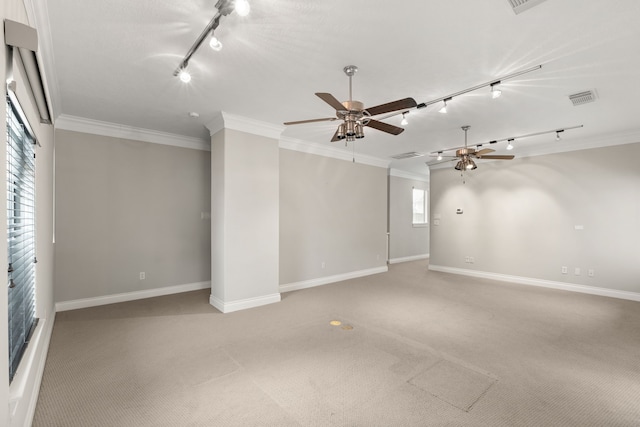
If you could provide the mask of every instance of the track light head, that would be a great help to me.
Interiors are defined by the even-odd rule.
[[[440,151],[438,152],[437,161],[441,161],[443,159],[442,155],[442,151]]]
[[[446,114],[447,112],[447,101],[450,101],[451,99],[452,98],[447,98],[443,100],[443,104],[444,104],[439,111],[441,113]]]
[[[190,82],[191,78],[191,77],[190,73],[185,69],[187,68],[182,68],[179,73],[179,77],[182,82],[186,83]]]
[[[223,46],[220,40],[216,37],[215,36],[213,32],[212,31],[210,39],[209,44],[209,45],[213,51],[219,51],[221,50]]]
[[[243,17],[248,15],[250,12],[250,5],[248,1],[246,0],[235,0],[235,10],[238,14],[239,15]]]
[[[561,139],[560,133],[565,131],[563,130],[557,130],[556,133],[556,138],[555,136],[556,141],[560,141]]]
[[[403,112],[402,115],[401,125],[405,126],[408,125],[408,122],[405,115],[409,113],[407,112]]]
[[[496,82],[495,82],[490,85],[491,89],[491,94],[493,99],[495,99],[501,96],[502,92],[499,88],[499,86],[501,83],[502,82],[498,81]]]
[[[508,142],[508,144],[506,148],[508,150],[512,150],[514,148],[512,144],[512,142],[515,140],[513,139],[509,139]]]

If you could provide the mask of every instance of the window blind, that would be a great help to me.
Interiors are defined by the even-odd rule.
[[[7,217],[8,273],[9,361],[10,381],[14,377],[32,331],[37,322],[35,315],[35,263],[37,262],[35,252],[35,153],[34,149],[35,139],[17,105],[7,96]]]

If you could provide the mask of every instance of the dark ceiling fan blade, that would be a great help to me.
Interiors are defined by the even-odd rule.
[[[337,137],[339,129],[338,127],[335,132],[332,138],[331,137],[331,142],[336,142],[341,140]]]
[[[493,152],[496,150],[485,148],[487,149],[483,149],[476,152],[475,153],[476,156],[482,156],[489,153]]]
[[[416,101],[412,98],[403,99],[380,105],[368,108],[366,110],[371,116],[375,116],[381,114],[390,112],[395,111],[408,109],[415,108],[417,105]]]
[[[346,110],[346,109],[343,104],[339,101],[332,95],[328,93],[315,93],[315,95],[322,99],[324,101],[332,107],[337,111],[342,111]]]
[[[513,155],[490,155],[486,156],[478,156],[479,159],[490,159],[507,160],[511,160],[516,157]]]
[[[371,119],[365,126],[368,126],[381,131],[395,135],[402,133],[404,129],[396,126],[375,120]]]
[[[298,121],[285,122],[284,125],[292,125],[317,122],[329,121],[333,121],[338,119],[336,117],[332,117],[330,118],[323,118],[306,120]]]

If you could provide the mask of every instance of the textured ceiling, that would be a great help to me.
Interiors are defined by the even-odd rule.
[[[462,125],[471,125],[468,138],[471,144],[582,124],[584,128],[566,132],[561,142],[552,141],[553,135],[523,140],[515,151],[558,144],[577,146],[583,141],[640,141],[640,123],[636,101],[640,96],[640,3],[636,0],[597,1],[573,0],[548,0],[516,16],[508,0],[407,0],[400,2],[353,0],[250,0],[253,12],[245,18],[234,13],[222,19],[216,34],[224,43],[224,50],[214,53],[205,42],[188,64],[193,80],[186,85],[172,74],[191,45],[215,13],[215,1],[121,0],[103,1],[49,0],[47,4],[52,47],[49,78],[59,97],[55,113],[206,139],[209,135],[203,124],[210,122],[220,111],[275,124],[289,121],[332,116],[333,110],[313,94],[328,91],[341,101],[348,99],[348,80],[341,68],[352,63],[360,68],[353,81],[353,97],[370,106],[410,96],[419,103],[430,101],[538,64],[543,68],[507,81],[502,86],[503,96],[493,101],[487,87],[452,99],[448,114],[438,114],[439,104],[410,112],[405,133],[395,137],[367,128],[364,139],[356,143],[355,152],[382,158],[409,151],[428,152],[463,144]],[[283,136],[345,148],[343,143],[329,143],[337,122],[286,127]],[[599,97],[594,103],[573,107],[567,95],[593,88]],[[393,162],[391,167],[426,174],[425,157]],[[389,123],[399,126],[400,116],[388,118]],[[189,118],[190,111],[199,112],[200,118]]]

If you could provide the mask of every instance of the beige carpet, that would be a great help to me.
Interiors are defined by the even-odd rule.
[[[223,315],[208,304],[208,290],[68,312],[58,312],[33,425],[38,426],[519,426],[640,426],[640,303],[470,278],[428,271],[426,261],[390,265],[390,272],[286,294],[279,304]],[[341,325],[331,326],[332,319],[342,321]]]

